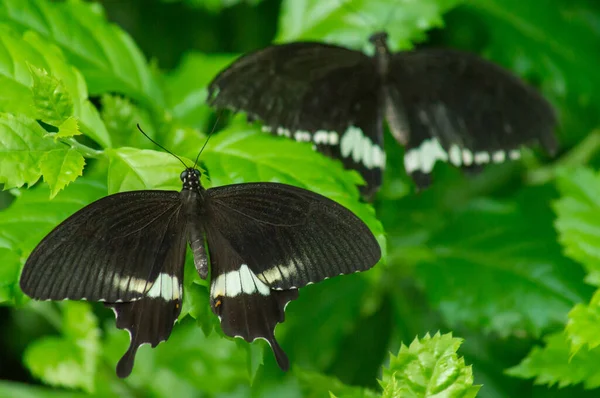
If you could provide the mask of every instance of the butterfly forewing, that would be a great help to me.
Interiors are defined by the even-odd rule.
[[[81,209],[50,232],[34,250],[26,261],[20,281],[21,290],[32,298],[58,300],[66,299],[114,302],[138,299],[148,292],[167,258],[178,228],[181,204],[178,192],[162,191],[137,191],[120,193],[103,198]]]

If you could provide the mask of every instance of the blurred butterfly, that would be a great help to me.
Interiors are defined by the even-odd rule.
[[[384,117],[394,138],[405,147],[404,167],[420,188],[429,184],[429,174],[438,159],[457,166],[476,170],[487,164],[520,158],[520,145],[540,142],[550,154],[556,152],[557,144],[553,131],[556,124],[555,113],[550,105],[540,94],[507,71],[494,64],[469,53],[446,49],[407,51],[392,54],[387,46],[387,33],[376,33],[369,38],[375,49],[375,55],[370,57],[358,51],[318,42],[296,42],[272,46],[243,56],[219,73],[210,84],[208,100],[212,106],[246,112],[250,120],[259,119],[264,123],[263,130],[299,141],[311,142],[322,153],[341,160],[347,168],[359,170],[367,183],[362,193],[371,198],[381,184],[386,158],[383,146],[383,123]]]
[[[90,204],[69,217],[46,236],[31,253],[25,264],[20,281],[21,290],[32,298],[40,300],[86,300],[103,302],[115,311],[117,328],[129,330],[131,339],[129,348],[117,365],[117,376],[126,377],[131,373],[137,348],[145,342],[155,346],[169,337],[181,310],[186,246],[190,245],[197,271],[204,280],[211,269],[210,304],[213,312],[219,317],[223,332],[228,336],[241,337],[250,342],[261,337],[269,343],[280,367],[286,371],[289,367],[288,359],[274,337],[276,324],[284,321],[285,305],[298,297],[298,288],[333,276],[367,270],[377,263],[381,256],[380,247],[368,227],[348,209],[325,197],[307,190],[279,183],[247,183],[204,189],[200,181],[200,170],[186,167],[180,176],[183,185],[181,191],[143,190],[113,194]]]

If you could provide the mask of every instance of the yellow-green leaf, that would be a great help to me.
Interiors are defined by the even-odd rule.
[[[79,129],[79,127],[77,119],[73,117],[69,117],[62,123],[58,127],[59,131],[55,136],[56,138],[61,137],[65,138],[70,137],[77,135],[81,135],[83,133]]]
[[[60,191],[82,174],[85,163],[84,157],[75,149],[69,149],[65,147],[65,149],[58,149],[50,151],[44,154],[40,160],[40,168],[44,177],[44,181],[50,186],[52,198]]]
[[[50,74],[47,70],[38,68],[30,64],[30,69],[33,80],[33,85],[32,89],[33,95],[33,101],[36,112],[37,118],[49,124],[58,127],[74,113],[73,102],[69,93],[62,81]]]

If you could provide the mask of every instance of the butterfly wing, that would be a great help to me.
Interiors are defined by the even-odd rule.
[[[540,94],[503,68],[469,53],[449,50],[421,50],[412,52],[403,52],[392,55],[389,68],[388,93],[387,101],[394,105],[386,108],[386,117],[396,138],[407,145],[405,164],[407,172],[429,174],[436,160],[447,161],[457,166],[470,168],[520,157],[519,149],[522,145],[540,142],[551,154],[557,150],[557,143],[553,131],[556,125],[556,116],[551,106]]]
[[[130,337],[130,344],[128,349],[117,365],[117,375],[122,378],[126,377],[132,372],[136,351],[142,344],[147,343],[154,347],[161,342],[167,340],[171,333],[174,324],[180,314],[183,294],[183,280],[186,246],[185,229],[180,226],[183,220],[178,217],[173,218],[168,228],[169,232],[169,241],[162,243],[167,246],[167,252],[163,262],[160,266],[160,272],[151,287],[142,298],[130,302],[106,303],[106,305],[114,310],[116,318],[116,327],[129,331]]]
[[[224,186],[208,190],[207,218],[245,262],[258,279],[273,289],[283,290],[302,287],[333,276],[367,270],[377,263],[381,256],[380,246],[368,227],[348,209],[321,195],[299,188],[279,183],[251,183]]]
[[[66,299],[114,302],[138,299],[147,293],[158,276],[169,252],[176,227],[172,222],[179,217],[181,205],[178,191],[135,191],[111,195],[90,204],[69,217],[46,236],[31,253],[25,264],[20,281],[22,292],[35,299],[58,300]]]
[[[56,300],[69,299],[86,299],[92,301],[103,301],[115,311],[117,327],[129,331],[131,338],[130,347],[117,366],[117,374],[121,377],[127,377],[131,372],[136,351],[141,344],[148,343],[155,346],[169,337],[174,323],[180,313],[186,238],[186,222],[181,211],[181,200],[178,192],[166,191],[134,191],[107,196],[81,209],[50,232],[34,250],[26,261],[20,281],[22,291],[32,298]]]
[[[341,159],[346,167],[359,170],[369,186],[364,191],[371,194],[381,183],[382,170],[386,164],[383,149],[382,116],[379,104],[379,80],[373,61],[363,53],[332,45],[308,42],[298,42],[269,47],[241,57],[216,77],[209,85],[209,103],[217,108],[227,108],[248,113],[250,118],[262,120],[267,131],[301,141],[312,142],[318,150],[328,156]]]
[[[274,338],[274,327],[284,320],[284,310],[287,303],[298,296],[297,288],[337,275],[366,270],[372,267],[380,258],[381,254],[379,245],[366,225],[353,214],[342,206],[320,195],[296,187],[273,183],[254,183],[224,186],[207,190],[206,204],[207,232],[211,263],[211,307],[220,318],[223,330],[227,335],[242,337],[248,341],[263,337],[269,342],[282,369],[288,369],[288,360]]]
[[[222,236],[219,230],[212,226],[207,228],[208,245],[212,270],[211,293],[210,301],[213,312],[219,317],[222,329],[225,334],[232,337],[241,337],[249,342],[261,338],[266,340],[269,344],[281,369],[288,370],[289,366],[288,358],[276,340],[274,334],[274,330],[277,324],[284,321],[284,310],[287,304],[298,297],[298,290],[274,291],[257,278],[249,268],[245,259],[232,247],[230,242]]]

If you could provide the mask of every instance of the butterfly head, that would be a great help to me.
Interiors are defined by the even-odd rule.
[[[198,169],[192,168],[187,168],[180,174],[180,178],[183,184],[183,190],[197,190],[201,187],[200,182],[201,173]]]
[[[387,42],[388,38],[388,34],[384,31],[380,31],[373,34],[369,37],[369,42],[373,44],[377,49],[387,49],[388,47]]]

